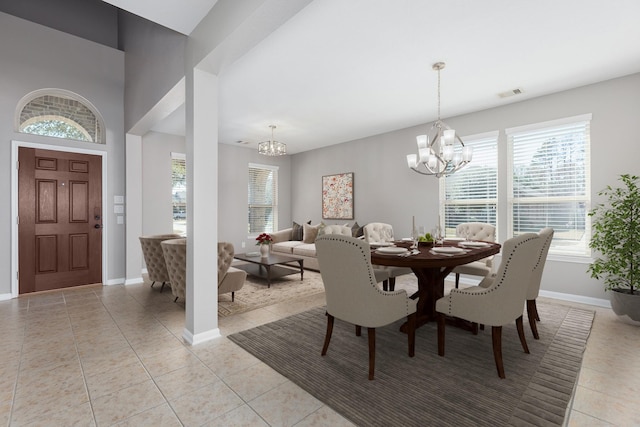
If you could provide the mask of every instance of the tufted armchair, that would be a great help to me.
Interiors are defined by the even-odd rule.
[[[247,276],[246,272],[231,266],[234,255],[234,245],[228,242],[218,242],[218,295],[225,293],[231,292],[232,300],[234,302],[235,291],[241,289],[245,282]]]
[[[523,309],[529,285],[541,246],[543,241],[534,233],[526,233],[508,240],[504,244],[502,248],[502,261],[494,280],[488,288],[478,286],[462,289],[452,289],[450,294],[436,301],[436,310],[438,314],[438,354],[444,357],[445,337],[445,324],[446,316],[451,316],[463,319],[476,324],[491,325],[494,358],[499,377],[505,378],[502,355],[501,338],[502,326],[515,320],[521,344],[525,353],[529,353],[524,334],[523,323]]]
[[[496,227],[488,223],[472,222],[459,224],[456,228],[456,235],[471,240],[475,240],[491,242],[496,242]],[[486,277],[492,273],[493,263],[493,256],[484,259],[455,267],[452,272],[455,273],[455,288],[459,288],[459,282],[460,274],[465,274]]]
[[[369,243],[373,243],[390,242],[394,240],[393,226],[385,223],[369,223],[363,227],[364,235],[364,240]],[[381,279],[384,277],[384,272],[388,273],[388,289],[392,292],[395,288],[395,278],[398,276],[413,273],[410,268],[403,267],[383,266],[375,265],[374,268],[377,276]],[[387,291],[387,280],[377,280],[383,282],[383,289]]]
[[[181,236],[177,234],[164,234],[160,235],[143,236],[139,237],[145,262],[147,269],[149,280],[152,280],[151,288],[157,282],[162,282],[161,293],[166,283],[170,282],[161,245],[161,241],[180,238]]]
[[[386,292],[378,288],[371,261],[369,244],[355,237],[332,234],[319,236],[316,240],[316,249],[326,296],[327,320],[327,330],[321,355],[326,355],[331,337],[335,318],[351,323],[356,325],[356,335],[360,336],[362,327],[368,327],[369,363],[369,380],[374,379],[375,353],[375,328],[387,325],[407,316],[408,353],[411,358],[415,354],[416,301],[409,299],[405,290]]]
[[[536,300],[539,294],[542,276],[547,257],[553,238],[554,232],[553,228],[546,227],[540,230],[538,235],[543,241],[540,251],[536,257],[536,264],[533,271],[527,294],[527,311],[530,328],[535,339],[539,339],[536,322],[540,320],[537,310]],[[492,284],[495,279],[495,274],[484,278],[478,286],[487,288]]]
[[[180,238],[178,239],[166,240],[161,242],[161,246],[163,251],[165,261],[171,284],[171,290],[176,302],[180,298],[185,298],[186,286],[186,263],[187,251],[186,238]]]

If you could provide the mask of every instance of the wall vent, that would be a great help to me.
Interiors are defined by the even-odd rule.
[[[522,88],[517,88],[504,92],[498,94],[498,95],[500,98],[504,98],[512,96],[521,94],[524,92]]]

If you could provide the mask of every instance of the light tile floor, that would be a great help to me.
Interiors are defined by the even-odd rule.
[[[161,293],[144,284],[128,286],[95,286],[37,294],[0,302],[0,323],[4,334],[0,354],[0,425],[67,426],[348,426],[352,424],[294,384],[223,337],[192,347],[183,344],[184,306],[173,302],[169,292]],[[611,310],[589,307],[597,312],[567,425],[573,426],[619,426],[640,425],[640,412],[636,409],[640,403],[640,329],[617,321]],[[324,304],[323,294],[283,304],[278,304],[219,320],[219,327],[224,336]]]

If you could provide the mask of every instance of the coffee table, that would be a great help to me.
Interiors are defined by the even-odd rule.
[[[239,254],[235,254],[233,258],[247,262],[249,264],[234,265],[234,267],[244,270],[250,275],[267,279],[268,287],[270,289],[271,279],[277,278],[293,274],[300,273],[302,281],[304,271],[303,262],[305,261],[301,258],[271,253],[266,257],[256,256],[243,253]],[[299,271],[297,266],[289,264],[297,262],[299,265]]]

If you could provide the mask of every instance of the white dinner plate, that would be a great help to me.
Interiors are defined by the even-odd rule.
[[[378,249],[377,248],[376,252],[382,254],[402,254],[407,252],[408,250],[407,248],[399,247],[383,247]]]
[[[465,252],[462,248],[449,246],[446,246],[442,247],[434,247],[430,250],[437,253],[454,254]]]
[[[388,247],[393,246],[393,243],[389,242],[371,242],[370,245],[371,248],[375,248]]]
[[[460,242],[459,245],[465,247],[486,247],[490,246],[488,243],[480,241],[467,241],[463,242]]]
[[[443,241],[456,242],[464,241],[465,239],[461,237],[448,237],[443,239],[445,240]]]

